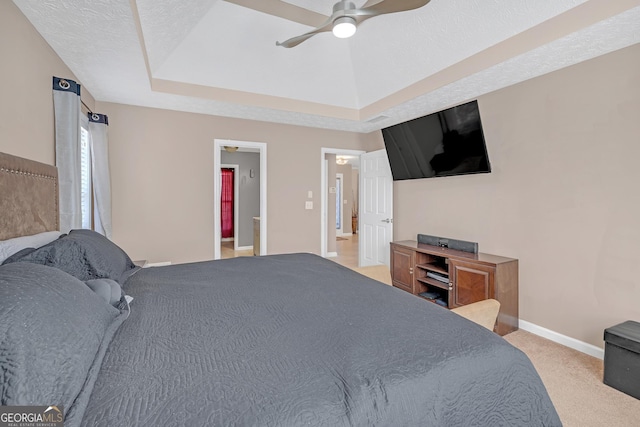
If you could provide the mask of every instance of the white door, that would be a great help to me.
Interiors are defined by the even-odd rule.
[[[386,151],[384,149],[360,155],[360,207],[359,230],[360,234],[359,243],[359,266],[365,266],[383,264],[390,265],[390,244],[393,232],[393,181]]]

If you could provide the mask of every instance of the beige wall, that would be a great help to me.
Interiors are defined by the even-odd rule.
[[[52,75],[77,80],[74,75],[34,28],[12,1],[0,1],[0,79],[3,83],[0,98],[0,151],[50,164],[55,162],[53,101],[52,90]],[[82,91],[82,100],[93,109],[94,101],[90,94],[83,86]]]
[[[629,319],[640,320],[640,275],[635,271],[640,261],[640,44],[480,97],[479,104],[493,172],[489,174],[405,181],[394,183],[394,239],[414,239],[418,232],[479,242],[480,251],[518,258],[520,267],[520,311],[522,319],[593,345],[602,346],[603,329]]]
[[[267,143],[267,253],[304,252],[320,253],[320,207],[321,147],[367,150],[373,138],[367,135],[283,125],[99,102],[97,107],[109,116],[110,160],[112,171],[113,217],[113,239],[135,258],[156,261],[184,262],[211,259],[213,255],[213,179],[214,139],[226,139]],[[313,191],[313,210],[305,210],[308,190]]]

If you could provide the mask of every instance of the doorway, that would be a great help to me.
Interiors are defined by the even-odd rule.
[[[240,165],[236,164],[221,164],[221,236],[221,240],[227,248],[237,251],[239,250],[238,229],[238,224],[239,202],[240,198],[239,193],[239,176]]]
[[[356,189],[352,189],[350,185],[346,185],[347,177],[343,171],[341,199],[337,198],[338,188],[335,180],[337,173],[336,159],[348,160],[344,164],[351,164],[352,170],[358,170],[353,168],[354,164],[359,165],[359,156],[366,152],[361,150],[349,150],[323,147],[321,150],[321,205],[320,209],[321,213],[321,245],[320,254],[324,257],[334,257],[338,255],[336,251],[336,241],[340,234],[348,236],[350,233],[344,232],[345,228],[348,230],[353,222],[351,219],[352,214],[357,213],[359,201],[352,205],[348,205],[348,210],[344,206],[344,195],[348,194],[354,197],[358,198],[358,184],[356,184]],[[333,221],[329,225],[329,219],[333,219],[335,215],[329,213],[329,205],[332,211],[338,212],[339,199],[342,201],[340,210],[342,213],[342,219],[341,224],[343,232],[341,234],[337,227],[337,221]],[[356,230],[352,230],[349,239],[357,239]],[[332,185],[329,185],[329,176],[335,177],[331,181]],[[328,157],[332,160],[332,165],[329,164]],[[330,170],[335,172],[329,173]],[[336,206],[334,209],[334,202]]]
[[[267,251],[267,186],[266,143],[215,139],[214,144],[214,252],[214,259],[220,259],[222,235],[221,218],[222,194],[221,171],[225,163],[221,161],[224,152],[245,152],[256,153],[259,157],[259,167],[245,172],[237,171],[235,181],[241,186],[251,180],[259,180],[257,192],[259,196],[257,214],[250,214],[258,218],[259,236],[256,253],[260,255],[266,255]],[[253,228],[249,229],[250,237],[248,245],[239,241],[242,234],[238,227],[240,223],[244,221],[242,217],[243,213],[240,203],[241,195],[240,189],[235,197],[234,222],[234,249],[241,250],[252,248],[253,240]],[[251,223],[255,222],[251,216]]]

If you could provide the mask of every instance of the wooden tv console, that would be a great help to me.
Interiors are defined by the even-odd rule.
[[[500,310],[494,331],[500,335],[505,335],[518,329],[518,260],[504,257],[480,253],[476,254],[428,245],[412,241],[391,242],[391,274],[393,286],[418,296],[422,293],[429,292],[429,301],[438,303],[448,308],[453,308],[492,298],[501,302]]]

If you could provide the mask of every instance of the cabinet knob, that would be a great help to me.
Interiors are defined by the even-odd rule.
[[[413,274],[413,269],[411,266],[409,269],[410,274]]]

